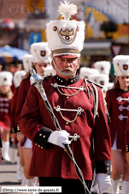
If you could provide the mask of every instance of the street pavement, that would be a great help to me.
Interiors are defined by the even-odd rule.
[[[2,193],[3,194],[1,190],[1,187],[4,186],[20,186],[21,184],[22,183],[18,181],[16,177],[17,163],[17,147],[11,146],[9,152],[10,157],[12,162],[8,162],[4,160],[2,161],[2,165],[0,162],[0,194]]]
[[[13,186],[19,187],[21,186],[21,182],[17,180],[16,176],[17,164],[17,147],[15,146],[11,146],[10,149],[10,157],[12,161],[13,162],[7,162],[3,160],[2,163],[1,165],[0,163],[0,194],[3,194],[1,190],[1,187],[4,186],[8,186],[15,187]],[[111,194],[111,187],[103,193],[104,194]],[[120,193],[118,194],[122,194],[121,191],[121,183],[120,185]]]

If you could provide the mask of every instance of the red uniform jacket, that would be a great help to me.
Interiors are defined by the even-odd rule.
[[[76,133],[81,137],[76,141],[72,141],[70,146],[76,161],[82,172],[85,180],[92,180],[93,176],[94,161],[93,148],[93,138],[94,136],[95,148],[95,153],[96,167],[98,174],[99,172],[108,173],[109,171],[109,164],[111,148],[110,141],[110,133],[106,117],[104,104],[103,101],[103,97],[101,89],[97,87],[99,98],[99,117],[96,117],[96,121],[94,121],[93,114],[93,107],[94,107],[92,94],[90,92],[90,99],[88,99],[87,90],[80,92],[77,94],[68,98],[58,92],[59,91],[50,84],[57,83],[57,79],[59,80],[58,84],[61,84],[60,78],[55,76],[43,81],[43,86],[47,95],[48,100],[52,107],[62,129],[73,135]],[[56,130],[52,120],[48,111],[40,94],[34,86],[31,86],[26,98],[26,101],[23,107],[19,123],[20,128],[24,135],[36,143],[34,147],[30,170],[30,174],[35,176],[44,177],[59,177],[69,179],[78,179],[74,166],[71,160],[65,151],[60,147],[46,142],[52,130]],[[61,117],[60,113],[53,108],[59,105],[61,108],[70,109],[77,109],[80,107],[85,110],[77,118],[74,122],[67,124],[65,120]],[[86,87],[85,83],[81,78],[74,82],[74,79],[73,79],[70,86],[75,87],[79,87],[81,86]],[[75,117],[75,112],[64,111],[62,113],[65,118],[71,120]],[[67,94],[72,94],[77,92],[78,90],[74,89],[64,88],[60,88],[61,92]],[[44,126],[47,127],[44,130]]]
[[[1,93],[0,100],[0,127],[4,128],[6,130],[10,130],[11,129],[11,125],[10,112],[10,101],[7,97],[6,95],[2,95]]]
[[[111,121],[109,125],[110,126],[111,136],[111,141],[112,145],[113,145],[116,133],[117,133],[117,149],[125,150],[125,134],[127,118],[127,114],[129,109],[129,91],[127,92],[123,92],[125,91],[121,90],[122,89],[116,90],[113,89],[108,91],[107,92],[105,100],[107,101],[107,106],[109,113]]]
[[[23,80],[22,80],[20,85],[19,88],[17,98],[18,99],[17,102],[16,106],[15,119],[15,123],[17,124],[22,110],[23,104],[24,106],[25,99],[30,87],[30,78],[28,78]]]
[[[10,132],[15,133],[16,133],[16,130],[15,130],[17,123],[15,123],[15,116],[16,106],[18,91],[19,87],[14,89],[14,94],[12,99],[11,100],[10,116],[11,118],[11,125],[12,131]]]

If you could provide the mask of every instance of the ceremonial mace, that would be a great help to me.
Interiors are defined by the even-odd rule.
[[[58,131],[61,131],[62,130],[57,119],[54,114],[53,110],[48,100],[44,89],[42,83],[43,79],[42,78],[39,74],[37,74],[33,68],[30,68],[30,72],[31,76],[30,81],[31,85],[34,85],[37,89],[39,92],[41,96],[44,101],[46,107],[48,111],[49,112],[55,126]],[[73,163],[78,177],[82,183],[84,187],[85,193],[87,194],[87,190],[88,192],[88,194],[90,194],[90,192],[84,180],[82,173],[73,156],[72,151],[69,145],[68,144],[64,144],[65,148],[65,149],[67,153],[71,159]],[[79,135],[75,134],[74,137],[73,137],[75,141],[77,140],[78,136]]]

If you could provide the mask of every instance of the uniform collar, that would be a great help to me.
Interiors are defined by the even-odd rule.
[[[77,82],[79,80],[79,76],[77,73],[76,76],[71,78],[67,81],[63,78],[58,76],[59,75],[55,75],[55,78],[58,83],[58,84],[65,85],[70,85]]]
[[[125,91],[119,88],[120,91],[124,93],[125,93],[129,92],[129,87],[127,91]]]

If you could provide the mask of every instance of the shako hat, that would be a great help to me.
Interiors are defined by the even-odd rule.
[[[13,78],[15,88],[19,87],[22,80],[23,76],[25,76],[26,72],[25,70],[19,70],[21,71],[16,71]]]
[[[46,42],[38,42],[40,43],[35,43],[31,44],[30,48],[30,52],[33,56],[33,62],[36,63],[40,62],[45,63],[49,63],[51,62],[51,58],[50,56],[51,52],[48,46],[48,43]]]
[[[100,74],[98,73],[100,72],[96,69],[87,67],[81,67],[80,70],[79,75],[81,79],[86,79],[84,78],[89,79],[89,76],[94,75]]]
[[[45,68],[44,69],[44,75],[45,77],[49,76],[53,76],[56,75],[56,71],[53,69],[52,65],[50,65]]]
[[[51,21],[50,22],[46,24],[46,33],[48,45],[51,51],[52,56],[60,56],[69,58],[80,57],[80,53],[83,48],[83,46],[85,35],[85,25],[84,21],[82,21],[70,20],[72,15],[75,15],[77,12],[77,6],[66,1],[63,2],[65,3],[60,2],[59,10],[58,10],[62,17],[61,20],[57,20]]]
[[[13,77],[12,73],[7,71],[3,71],[1,72],[0,73],[0,86],[7,86],[5,85],[11,86],[12,85],[12,81]]]
[[[107,91],[106,90],[108,89],[109,77],[108,75],[104,74],[99,74],[97,75],[93,75],[89,76],[89,80],[94,82],[102,86],[103,86],[103,90]]]
[[[26,54],[25,56],[24,54],[23,61],[23,66],[25,71],[28,72],[29,72],[30,68],[32,67],[33,61],[33,56],[30,54]]]
[[[95,70],[96,69],[98,69],[100,74],[104,74],[109,75],[110,71],[110,69],[111,65],[109,61],[98,61],[94,63]]]
[[[115,72],[115,75],[118,76],[124,76],[129,75],[129,55],[118,55],[114,57],[113,60],[113,64]]]

